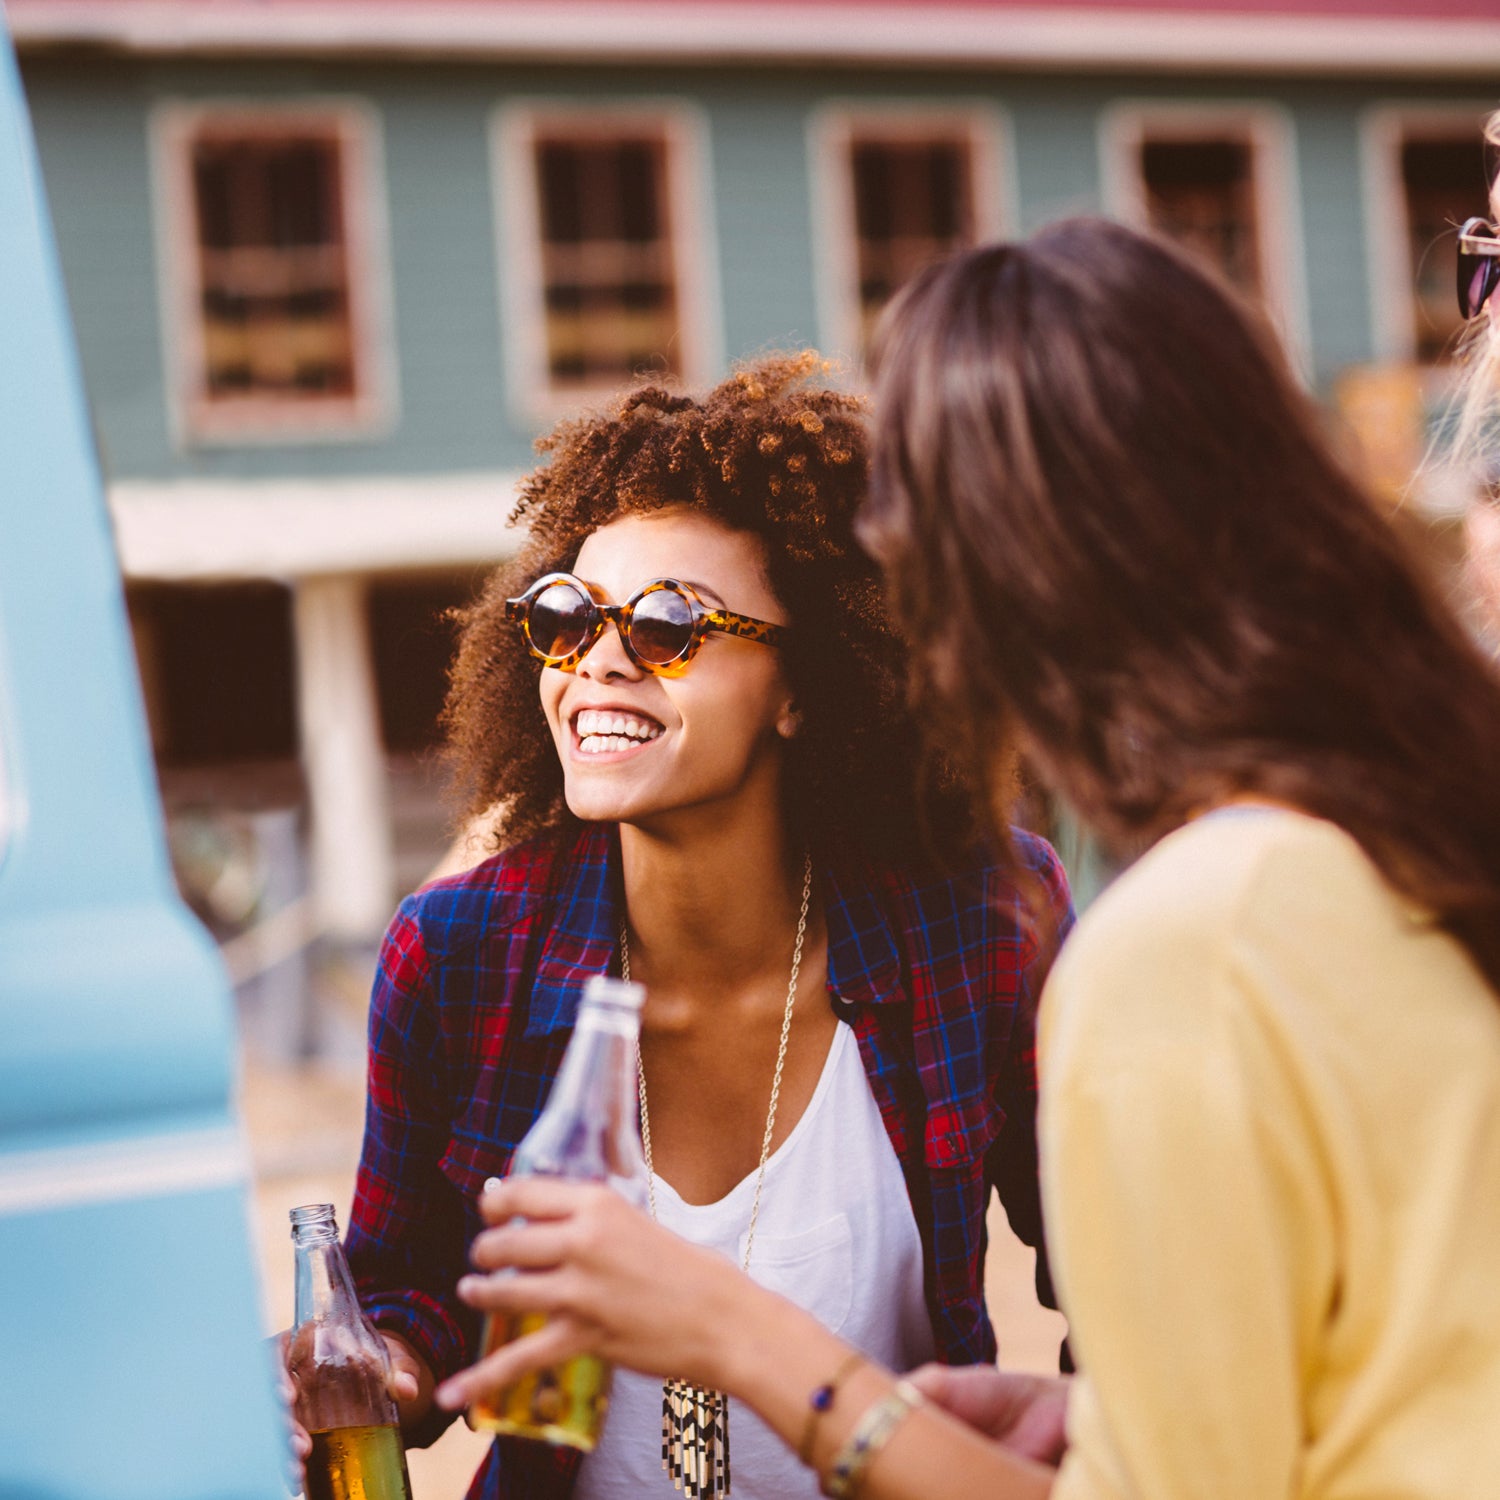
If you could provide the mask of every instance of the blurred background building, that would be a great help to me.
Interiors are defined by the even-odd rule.
[[[9,0],[105,468],[178,871],[237,972],[252,1042],[276,1056],[358,1047],[358,1004],[308,1006],[318,988],[363,993],[371,950],[397,897],[434,867],[449,837],[431,755],[452,632],[443,617],[514,543],[503,522],[539,430],[646,369],[700,382],[766,345],[814,344],[856,366],[879,309],[915,266],[950,248],[1087,210],[1155,224],[1189,244],[1266,305],[1305,376],[1345,418],[1383,492],[1404,495],[1446,391],[1455,326],[1453,225],[1486,206],[1479,124],[1500,93],[1500,0],[1068,0],[77,0]],[[1460,506],[1465,482],[1436,468],[1415,494],[1440,531]]]

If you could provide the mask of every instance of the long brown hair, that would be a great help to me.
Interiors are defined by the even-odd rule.
[[[1315,412],[1258,316],[1168,243],[1102,220],[1060,222],[1027,243],[983,247],[924,271],[901,295],[878,336],[873,490],[861,533],[887,567],[897,616],[920,651],[933,705],[976,769],[1018,738],[1043,775],[1104,835],[1135,843],[1161,834],[1204,804],[1235,794],[1279,799],[1339,824],[1358,841],[1396,889],[1422,905],[1467,949],[1500,992],[1500,684],[1382,515],[1330,453]]]

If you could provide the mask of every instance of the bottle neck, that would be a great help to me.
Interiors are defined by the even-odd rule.
[[[541,1115],[518,1153],[515,1170],[594,1179],[645,1180],[640,1154],[636,1048],[639,1030],[639,1010],[584,1002],[560,1068]]]
[[[295,1325],[299,1326],[309,1321],[361,1315],[349,1268],[335,1230],[319,1228],[310,1231],[299,1229],[295,1241]]]
[[[586,1005],[582,1008],[547,1105],[550,1110],[554,1097],[560,1108],[575,1112],[587,1112],[592,1118],[614,1120],[618,1109],[618,1082],[623,1070],[633,1074],[637,1029],[633,1019]]]

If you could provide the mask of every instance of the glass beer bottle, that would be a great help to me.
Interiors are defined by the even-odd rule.
[[[388,1389],[389,1356],[385,1343],[362,1314],[338,1236],[332,1203],[294,1208],[290,1213],[295,1251],[295,1319],[288,1352],[288,1370],[295,1389],[294,1414],[311,1435],[312,1451],[305,1464],[307,1500],[412,1500],[396,1407]]]
[[[597,976],[586,984],[576,1024],[557,1077],[543,1111],[515,1151],[510,1175],[541,1175],[608,1183],[639,1206],[645,1199],[645,1176],[639,1133],[637,1051],[643,987],[617,979]],[[611,1369],[594,1356],[578,1356],[557,1366],[524,1376],[492,1397],[474,1402],[468,1420],[474,1428],[593,1450],[607,1409]],[[545,1314],[493,1314],[485,1320],[481,1348],[485,1354],[544,1325]]]

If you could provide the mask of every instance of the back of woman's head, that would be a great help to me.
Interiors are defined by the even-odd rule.
[[[901,294],[878,339],[873,493],[863,533],[890,573],[897,614],[920,653],[936,710],[976,762],[997,763],[996,746],[1019,739],[1042,772],[1106,836],[1150,839],[1212,800],[1244,793],[1282,799],[1340,823],[1358,839],[1396,885],[1432,908],[1500,982],[1500,686],[1408,556],[1392,527],[1329,453],[1312,404],[1287,370],[1268,328],[1228,290],[1167,243],[1101,220],[1071,220],[1023,244],[986,246],[929,269]]]
[[[799,836],[817,843],[856,843],[872,854],[902,858],[922,852],[927,841],[912,795],[923,740],[905,700],[904,652],[888,618],[879,570],[854,540],[854,517],[867,492],[868,466],[865,402],[828,384],[828,367],[813,352],[766,355],[699,396],[644,383],[610,407],[564,423],[537,445],[551,460],[524,479],[514,517],[529,528],[520,554],[494,574],[480,600],[466,612],[446,710],[450,756],[466,817],[500,811],[499,842],[509,843],[569,826],[561,768],[538,701],[539,665],[526,654],[504,602],[544,573],[570,567],[586,537],[615,519],[681,506],[761,541],[771,588],[789,613],[793,630],[781,653],[802,724],[786,751],[787,812]],[[937,845],[952,847],[970,801],[949,784],[933,791],[929,809]]]

